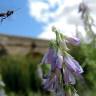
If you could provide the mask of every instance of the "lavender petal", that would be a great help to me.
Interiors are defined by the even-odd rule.
[[[72,71],[73,72],[75,72],[79,74],[83,73],[83,69],[82,68],[79,64],[71,55],[67,54],[66,55],[64,58],[64,62],[68,69]]]
[[[80,43],[80,39],[75,37],[68,37],[67,39],[66,37],[66,42],[73,45],[79,45]]]
[[[64,72],[64,78],[65,84],[73,84],[74,85],[76,83],[75,78],[70,70],[69,71],[67,67],[65,67]]]
[[[57,58],[56,63],[57,68],[61,69],[62,68],[63,60],[63,56],[59,54],[58,54]]]

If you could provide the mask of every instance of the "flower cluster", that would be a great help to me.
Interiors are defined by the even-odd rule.
[[[53,28],[53,30],[56,35],[56,40],[54,40],[50,42],[48,52],[46,53],[45,54],[41,62],[41,64],[50,64],[51,68],[49,73],[47,74],[46,78],[42,78],[44,79],[43,86],[43,88],[48,91],[54,92],[60,95],[54,95],[57,96],[78,96],[75,89],[74,90],[73,86],[71,86],[76,84],[76,77],[81,77],[81,73],[83,73],[83,69],[82,68],[79,64],[68,52],[69,48],[68,50],[67,44],[75,45],[79,45],[80,41],[79,39],[75,37],[76,38],[71,37],[67,37],[57,31],[56,28]]]

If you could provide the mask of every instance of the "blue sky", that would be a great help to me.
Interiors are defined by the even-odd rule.
[[[5,34],[18,36],[29,37],[36,38],[49,39],[54,38],[54,33],[51,32],[51,30],[52,26],[56,26],[58,30],[59,30],[65,34],[65,35],[74,36],[76,35],[76,25],[78,25],[78,29],[84,36],[84,29],[82,25],[82,21],[78,12],[78,7],[82,0],[0,0],[0,12],[5,12],[9,9],[11,10],[15,10],[19,8],[21,9],[17,11],[13,14],[13,15],[4,20],[5,21],[1,24],[0,25],[0,33]],[[94,10],[92,9],[96,9],[96,0],[84,0],[84,1],[93,11],[92,16],[93,16],[95,21],[96,21],[96,10]]]
[[[4,20],[5,21],[1,24],[0,25],[0,33],[11,35],[21,36],[28,37],[33,37],[35,38],[42,30],[43,24],[38,22],[29,15],[28,2],[28,0],[0,0],[0,6],[2,7],[0,11],[1,12],[5,12],[9,9],[12,10],[20,8],[21,9],[16,12],[11,16]]]

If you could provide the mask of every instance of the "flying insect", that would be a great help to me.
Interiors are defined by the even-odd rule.
[[[18,9],[17,10],[9,10],[5,12],[2,12],[0,13],[0,18],[1,20],[0,21],[1,21],[1,24],[4,20],[5,19],[11,16],[11,15],[13,15],[14,12],[17,11]],[[20,8],[19,8],[20,9]]]

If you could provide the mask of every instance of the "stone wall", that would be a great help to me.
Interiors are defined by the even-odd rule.
[[[42,54],[43,54],[47,51],[48,47],[48,41],[46,40],[37,39],[33,38],[34,39],[31,38],[19,37],[4,35],[0,34],[0,50],[5,49],[6,50],[8,54],[15,55],[25,55],[30,52],[36,52]]]

